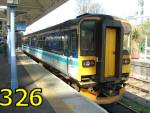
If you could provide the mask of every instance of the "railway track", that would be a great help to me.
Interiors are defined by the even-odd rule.
[[[145,83],[150,83],[150,81],[148,81],[140,79],[134,77],[130,77],[128,78],[132,79]]]
[[[150,82],[145,81],[131,77],[130,78],[130,79],[127,83],[127,87],[129,87],[140,91],[147,94],[150,94],[150,87],[149,89],[150,85]]]
[[[140,113],[131,108],[120,102],[115,102],[117,103],[114,103],[106,105],[101,105],[101,107],[102,107],[108,111],[110,113]]]
[[[140,87],[127,83],[127,86],[135,89],[145,93],[150,94],[150,91]]]
[[[144,109],[146,105],[148,108],[150,104],[150,82],[145,81],[138,79],[131,77],[133,78],[129,78],[128,82],[127,80],[126,91],[129,92],[125,95],[123,96],[126,97],[129,99],[136,101],[137,103],[141,103],[139,105],[139,108],[142,108],[142,105]]]

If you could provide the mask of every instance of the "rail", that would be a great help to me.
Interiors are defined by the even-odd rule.
[[[115,102],[117,103],[114,103],[106,105],[101,105],[101,107],[102,107],[108,111],[110,113],[138,113],[140,112],[136,111],[135,110],[120,102]]]

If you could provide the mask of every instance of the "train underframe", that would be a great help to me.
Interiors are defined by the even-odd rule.
[[[60,72],[60,71],[48,66],[48,70],[49,69],[56,75],[69,85],[86,97],[91,100],[97,103],[98,104],[109,104],[115,102],[116,102],[121,99],[122,95],[123,96],[125,92],[125,87],[126,83],[125,83],[128,77],[123,77],[125,78],[121,80],[116,82],[117,81],[114,81],[102,83],[97,84],[96,81],[88,79],[86,80],[88,81],[83,81],[81,82],[77,81],[74,79]]]
[[[72,83],[69,83],[71,86],[83,95],[93,101],[97,103],[98,104],[109,104],[117,101],[124,95],[125,91],[125,87],[126,83],[125,84],[126,79],[126,77],[124,80],[116,81],[118,82],[114,81],[101,83],[98,83],[90,81],[84,82],[86,83],[75,81],[77,82],[73,81],[75,80],[69,79]]]
[[[115,83],[114,81],[110,82],[96,84],[96,85],[92,87],[82,88],[80,89],[80,93],[87,97],[95,102],[99,104],[108,104],[118,101],[125,92],[125,82],[123,79],[122,81]]]
[[[97,103],[98,104],[109,104],[117,101],[124,95],[125,91],[125,82],[128,77],[124,77],[124,79],[118,81],[114,81],[101,83],[98,83],[97,85],[96,78],[83,79],[82,82],[80,82],[67,75],[66,75],[58,70],[43,62],[35,57],[24,51],[26,54],[36,61],[41,65],[42,65],[53,73],[58,77],[61,79],[76,90],[89,99]]]

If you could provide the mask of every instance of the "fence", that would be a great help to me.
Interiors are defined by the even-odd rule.
[[[147,81],[150,81],[150,61],[144,60],[132,60],[131,63],[131,72],[132,72],[131,76],[133,77]]]

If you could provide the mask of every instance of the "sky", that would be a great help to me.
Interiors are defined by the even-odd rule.
[[[77,14],[77,9],[76,4],[77,6],[76,0],[69,0],[69,1],[60,6],[42,18],[31,25],[27,27],[25,34],[27,34],[33,32],[49,27],[60,23],[73,18],[76,18]],[[103,7],[105,15],[106,14],[120,17],[125,18],[128,16],[130,16],[134,15],[138,8],[137,5],[137,1],[139,0],[92,0],[92,2],[94,2],[98,3]],[[144,11],[145,15],[150,15],[150,10],[149,3],[150,5],[150,0],[144,0]]]

